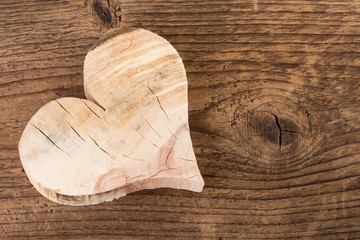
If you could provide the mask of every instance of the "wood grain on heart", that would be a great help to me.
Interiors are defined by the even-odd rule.
[[[84,64],[84,84],[87,100],[71,97],[54,100],[45,105],[34,115],[25,128],[19,144],[20,158],[30,181],[41,194],[54,201],[64,204],[78,205],[98,203],[120,197],[137,190],[167,187],[201,192],[204,183],[199,171],[193,150],[189,131],[188,118],[187,83],[186,74],[181,58],[169,42],[157,35],[142,29],[120,33],[110,32],[100,40],[87,55]]]

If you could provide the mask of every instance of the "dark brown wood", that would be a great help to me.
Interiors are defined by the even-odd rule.
[[[223,239],[358,239],[360,235],[360,97],[360,5],[358,1],[273,0],[269,1],[253,0],[201,1],[167,0],[86,1],[25,1],[1,0],[0,9],[0,238],[33,239]],[[189,85],[190,128],[196,155],[207,186],[201,194],[167,189],[137,192],[115,201],[94,206],[76,207],[58,205],[42,197],[31,185],[22,169],[18,154],[17,145],[27,121],[42,105],[56,98],[65,96],[84,97],[82,77],[82,68],[85,55],[94,43],[111,27],[143,27],[164,37],[172,43],[179,52],[187,70]]]

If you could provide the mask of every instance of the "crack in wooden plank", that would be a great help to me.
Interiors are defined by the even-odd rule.
[[[278,141],[279,149],[277,150],[281,150],[282,144],[282,133],[292,133],[299,134],[303,139],[303,136],[301,132],[288,130],[281,128],[281,127],[278,116],[272,113],[269,113],[274,116],[275,120],[275,122],[279,130],[279,136]],[[256,136],[255,134],[254,136]]]
[[[278,141],[279,149],[277,150],[281,150],[282,142],[282,131],[281,127],[279,123],[279,119],[278,118],[275,114],[271,113],[274,117],[275,119],[276,124],[279,130],[279,136]]]

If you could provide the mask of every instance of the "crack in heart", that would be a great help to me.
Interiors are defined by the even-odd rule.
[[[42,134],[43,134],[43,137],[44,135],[47,139],[48,140],[57,148],[66,154],[71,157],[71,155],[57,145],[48,135],[44,133],[41,129],[30,122],[31,125],[35,128]]]
[[[71,129],[76,133],[79,138],[86,142],[86,141],[76,130],[69,122],[67,122]]]
[[[101,147],[95,140],[96,139],[93,139],[89,134],[88,136],[95,144],[98,148],[106,154],[112,159],[115,160],[117,159],[114,159],[114,157]]]
[[[147,86],[150,91],[155,97],[159,105],[159,106],[165,115],[168,121],[170,121],[168,116],[166,112],[162,106],[162,105],[158,97],[151,88],[147,85]]]
[[[118,58],[117,54],[121,52],[125,51],[131,47],[132,45],[132,41],[130,38],[130,44],[126,47],[117,52],[114,52],[115,57],[114,60],[109,62],[106,66],[102,68],[97,72],[89,77],[89,80],[97,75],[103,71],[111,65],[109,64],[111,64],[117,60]]]

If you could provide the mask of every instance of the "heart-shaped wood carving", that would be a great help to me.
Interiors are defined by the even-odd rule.
[[[187,85],[186,73],[181,58],[171,44],[161,37],[151,32],[141,29],[137,29],[119,34],[109,33],[87,54],[84,64],[84,86],[87,99],[71,98],[61,98],[50,102],[44,106],[31,118],[24,131],[19,144],[20,159],[30,181],[39,192],[49,199],[63,204],[78,205],[93,204],[124,196],[128,193],[144,189],[167,188],[185,189],[198,192],[202,190],[204,183],[199,171],[193,150],[189,131],[188,118]]]

